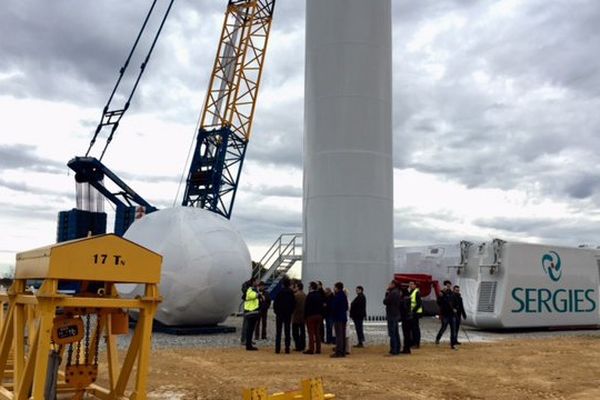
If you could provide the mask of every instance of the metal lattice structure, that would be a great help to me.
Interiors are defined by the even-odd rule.
[[[203,208],[230,218],[248,142],[251,134],[253,118],[261,79],[275,4],[275,0],[229,0],[217,53],[202,114],[195,148],[190,166],[182,205]]]

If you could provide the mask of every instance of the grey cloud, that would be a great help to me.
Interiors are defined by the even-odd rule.
[[[60,162],[36,155],[36,146],[17,144],[0,144],[0,169],[6,170],[17,169],[41,172],[58,173],[62,173],[67,170],[66,165]]]
[[[518,218],[502,217],[500,218],[475,220],[474,223],[481,227],[521,234],[532,232],[544,229],[545,230],[551,230],[557,226],[561,221],[548,218]]]
[[[530,241],[536,241],[542,238],[544,242],[552,244],[576,246],[583,244],[587,244],[595,246],[600,244],[599,225],[598,220],[591,219],[588,215],[575,215],[569,218],[501,218],[494,220],[484,220],[476,221],[479,225],[485,227],[506,232],[506,236],[513,236],[513,240]]]
[[[412,168],[473,187],[522,188],[534,197],[573,201],[572,206],[591,213],[600,203],[596,167],[600,161],[595,149],[600,148],[600,97],[600,59],[596,56],[600,43],[600,4],[591,0],[545,2],[540,0],[518,3],[516,13],[508,18],[490,10],[503,2],[394,0],[394,102],[395,168]],[[1,93],[69,102],[99,108],[103,105],[148,5],[143,0],[127,1],[82,2],[78,9],[69,1],[38,2],[31,0],[8,0],[0,16],[0,35],[12,39],[0,42],[0,73],[17,71],[21,74],[4,81]],[[223,2],[200,0],[189,4],[178,0],[130,112],[157,113],[160,118],[193,125],[202,105],[224,8]],[[302,94],[285,92],[286,83],[303,79],[303,35],[304,1],[279,1],[254,128],[246,160],[301,169],[302,127]],[[299,214],[271,215],[268,209],[249,208],[236,204],[244,231],[270,241],[273,233],[301,226]],[[455,233],[439,231],[433,223],[442,216],[431,216],[431,226],[419,223],[426,217],[405,209],[397,219],[396,239],[448,242]],[[585,234],[596,237],[593,223],[581,219],[579,232],[563,220],[551,228],[532,221],[498,221],[498,229],[508,234],[553,237],[561,230],[576,237]],[[6,147],[0,147],[0,167],[66,171],[62,163],[38,158],[34,148],[22,147],[16,159]],[[447,28],[425,49],[410,50],[407,45],[425,24],[443,22],[446,17],[464,17],[464,24]],[[432,78],[427,69],[439,64],[445,71],[439,80]],[[166,177],[135,177],[119,171],[126,180],[170,180]],[[180,50],[189,55],[189,64],[178,59]],[[478,74],[484,74],[489,81],[477,80]],[[479,221],[483,228],[494,221]]]
[[[3,215],[6,216],[16,217],[25,221],[29,224],[41,221],[49,222],[50,220],[57,221],[57,211],[52,207],[41,207],[38,205],[17,204],[5,202],[0,202],[0,207],[3,211]]]
[[[395,210],[395,241],[426,244],[446,242],[451,243],[457,243],[462,240],[468,240],[474,242],[484,242],[496,237],[506,240],[528,242],[537,242],[541,240],[546,243],[561,245],[577,246],[581,244],[596,246],[600,244],[599,225],[597,215],[594,219],[588,214],[574,214],[569,217],[554,218],[546,217],[504,217],[473,220],[474,225],[490,233],[486,236],[475,236],[468,232],[455,232],[438,228],[440,222],[456,221],[455,217],[451,215],[447,217],[442,216],[421,215],[410,209]]]
[[[600,43],[600,34],[594,22],[600,13],[600,6],[594,1],[580,1],[575,8],[571,2],[558,1],[549,6],[547,2],[534,1],[520,4],[514,15],[505,17],[490,10],[502,2],[472,2],[459,5],[448,2],[426,2],[411,9],[404,1],[395,8],[411,13],[411,19],[395,14],[395,60],[394,95],[395,167],[411,168],[445,177],[462,183],[469,187],[521,188],[529,191],[535,187],[539,196],[551,196],[557,199],[590,197],[596,192],[596,184],[588,179],[576,178],[582,168],[594,168],[600,159],[591,149],[600,147],[598,105],[600,60],[595,55]],[[464,17],[463,25],[452,26],[434,39],[428,48],[414,51],[406,47],[423,25],[449,17]],[[439,80],[432,79],[426,68],[431,64],[437,64],[446,70]],[[488,82],[475,79],[476,75],[487,76]]]
[[[593,195],[594,193],[599,192],[600,184],[600,176],[595,175],[593,176],[588,175],[586,176],[582,176],[569,183],[566,187],[566,192],[572,197],[578,199],[582,199],[587,198]]]
[[[422,214],[411,208],[394,209],[394,237],[395,241],[407,243],[417,243],[426,244],[447,242],[452,243],[456,243],[464,239],[468,240],[475,239],[467,232],[459,235],[455,232],[440,228],[439,222],[452,221],[458,218],[450,212],[444,213],[437,213]]]
[[[302,101],[295,101],[289,102],[283,101],[257,114],[253,130],[253,135],[248,145],[247,156],[248,160],[269,164],[284,165],[300,168],[302,167],[302,150],[303,116],[302,112],[303,106]]]
[[[259,194],[263,196],[286,197],[302,197],[302,189],[303,188],[289,185],[279,186],[273,186],[264,185],[260,186],[256,186],[247,188],[246,190],[254,194]]]
[[[30,97],[69,102],[90,107],[98,107],[99,113],[105,103],[149,6],[148,2],[137,0],[126,2],[108,0],[100,3],[87,1],[76,7],[68,0],[59,0],[48,3],[44,2],[9,0],[0,16],[0,36],[13,38],[0,44],[0,73],[18,73],[3,81],[3,92],[18,97]],[[193,2],[176,1],[130,109],[129,114],[140,112],[159,114],[161,119],[189,124],[192,129],[203,104],[206,89],[215,54],[226,2],[202,0]],[[304,1],[278,2],[264,78],[261,92],[274,91],[282,101],[269,105],[259,105],[258,113],[268,122],[263,126],[257,121],[255,132],[262,132],[263,141],[278,145],[270,149],[259,148],[254,152],[258,158],[269,158],[272,163],[282,162],[300,164],[300,154],[286,148],[302,143],[298,138],[301,115],[289,124],[290,105],[280,88],[289,80],[302,75],[303,62],[302,41]],[[141,60],[134,58],[129,67],[133,77]],[[158,11],[165,9],[168,0],[158,1]],[[128,74],[121,87],[128,89],[131,83]],[[98,122],[85,120],[84,125],[93,129]],[[118,95],[113,102],[113,108],[123,104]],[[288,143],[281,145],[277,141],[279,136]],[[294,113],[302,109],[294,104]],[[291,143],[287,139],[291,134],[295,137]],[[156,26],[155,21],[150,20],[150,27]],[[279,123],[271,122],[275,116]]]
[[[301,214],[300,210],[275,210],[271,207],[256,205],[247,205],[238,203],[234,214],[231,220],[234,225],[239,229],[243,236],[251,244],[261,244],[263,245],[273,243],[281,233],[293,233],[302,231]]]
[[[36,186],[32,186],[24,182],[18,182],[6,180],[0,177],[0,187],[4,187],[11,190],[24,193],[40,195],[45,196],[51,196],[58,200],[69,200],[74,197],[74,193],[65,191],[58,191],[50,189],[41,188]]]
[[[165,182],[180,182],[180,176],[156,175],[149,175],[135,174],[120,170],[114,170],[115,174],[120,178],[127,183],[135,181],[156,183]]]

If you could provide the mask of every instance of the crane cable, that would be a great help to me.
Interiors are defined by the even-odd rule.
[[[173,203],[172,207],[176,206],[180,191],[184,181],[186,172],[188,169],[188,165],[190,161],[190,158],[195,148],[196,135],[200,128],[202,121],[202,113],[200,113],[191,139],[189,148],[184,167],[182,171],[177,189]]]
[[[119,110],[109,110],[110,105],[126,71],[131,59],[144,32],[148,22],[154,10],[157,0],[154,0],[145,18],[140,30],[129,54],[122,68],[120,69],[119,76],[106,105],[103,110],[102,116],[87,150],[86,157],[88,156],[95,143],[98,136],[104,126],[112,125],[112,129],[103,149],[99,159],[101,161],[119,125],[120,120],[128,109],[131,101],[151,56],[160,34],[174,2],[174,0],[170,0],[169,4],[162,19],[158,29],[153,39],[152,43],[144,60],[140,66],[140,70],[123,109]],[[112,116],[116,116],[116,122],[111,120]]]

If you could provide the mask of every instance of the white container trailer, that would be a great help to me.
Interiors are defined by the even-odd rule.
[[[461,263],[457,266],[458,278],[456,283],[460,285],[467,316],[466,323],[481,328],[489,329],[550,327],[600,327],[599,294],[600,276],[600,251],[588,248],[576,248],[502,241],[496,238],[490,243],[484,243],[477,245],[466,242],[461,243]]]
[[[457,277],[456,274],[456,269],[447,266],[453,266],[458,264],[460,259],[460,246],[457,244],[436,244],[427,246],[417,246],[395,247],[394,254],[395,273],[412,274],[427,274],[431,275],[433,280],[437,280],[440,284],[447,279],[455,282]],[[435,300],[435,295],[432,291],[431,297]]]

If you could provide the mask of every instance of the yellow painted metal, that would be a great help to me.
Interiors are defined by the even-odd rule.
[[[269,399],[266,388],[248,388],[243,390],[243,400],[267,400]]]
[[[207,130],[229,127],[235,136],[246,141],[250,138],[258,93],[261,80],[272,21],[272,17],[275,0],[244,0],[230,3],[227,9],[215,60],[209,83],[209,86],[200,123],[200,128]]]
[[[243,392],[243,400],[332,400],[337,397],[333,394],[326,394],[323,387],[323,383],[321,378],[312,378],[301,381],[301,390],[296,391],[278,392],[268,396],[267,388],[246,388]]]
[[[0,400],[30,399],[41,400],[45,399],[47,374],[58,376],[57,386],[62,398],[78,399],[91,398],[110,400],[133,399],[146,400],[147,375],[151,348],[152,322],[160,297],[158,287],[162,257],[131,242],[113,235],[102,235],[25,252],[18,255],[15,273],[16,279],[6,295],[8,306],[4,320],[0,322],[0,377],[4,377],[0,383]],[[123,365],[119,363],[112,320],[115,315],[123,332],[123,310],[136,310],[140,316]],[[144,295],[134,299],[121,299],[115,287],[116,283],[137,283],[145,286]],[[69,326],[80,320],[84,322],[84,335],[79,334],[62,341],[58,339],[59,327]],[[69,363],[64,372],[50,369],[49,355],[51,351]],[[79,283],[81,289],[70,295],[58,291],[61,280]],[[103,337],[106,344],[106,369],[100,368],[98,344]],[[42,280],[41,288],[34,294],[25,290],[29,279]],[[110,386],[105,389],[95,384],[101,373]],[[9,362],[11,350],[15,356],[11,366]],[[72,346],[69,352],[64,351],[67,346]],[[81,331],[81,323],[77,322],[77,328]],[[65,372],[71,377],[65,380]],[[135,379],[130,379],[135,370]]]
[[[63,279],[93,281],[105,281],[107,276],[113,277],[114,282],[129,283],[158,283],[160,279],[161,256],[132,242],[112,234],[108,234],[61,243],[17,254],[17,264],[21,267],[15,270],[15,279]]]

